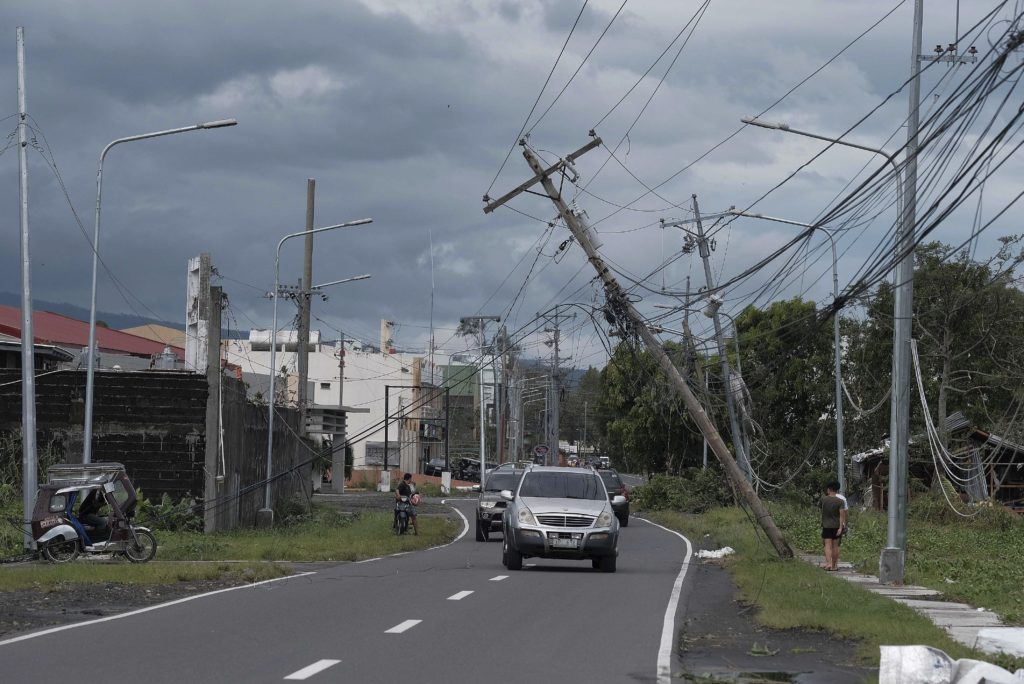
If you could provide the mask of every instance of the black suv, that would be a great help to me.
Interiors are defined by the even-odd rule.
[[[523,466],[515,463],[507,463],[496,467],[488,471],[484,487],[481,489],[476,510],[476,540],[482,542],[488,541],[489,532],[502,530],[502,519],[507,503],[500,495],[501,490],[515,490],[523,473]]]
[[[629,517],[629,500],[628,490],[616,470],[612,469],[601,469],[597,471],[603,481],[608,494],[609,499],[613,501],[613,509],[615,514],[619,521],[621,527],[628,527]],[[624,498],[624,502],[615,506],[614,499],[617,495]]]

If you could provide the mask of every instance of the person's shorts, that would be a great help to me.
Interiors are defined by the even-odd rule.
[[[822,528],[822,533],[821,535],[822,539],[840,539],[839,528]]]

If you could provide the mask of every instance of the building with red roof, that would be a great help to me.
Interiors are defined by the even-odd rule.
[[[88,346],[89,323],[48,311],[34,311],[33,316],[33,332],[34,342],[59,346],[65,348],[80,350]],[[97,326],[96,331],[96,343],[100,353],[117,354],[148,358],[163,352],[167,346],[163,343],[120,331]],[[0,305],[0,332],[21,339],[22,318],[21,309],[17,307]],[[184,348],[173,346],[169,347],[179,360],[184,360]]]

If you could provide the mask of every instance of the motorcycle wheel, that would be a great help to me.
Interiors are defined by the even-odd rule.
[[[156,555],[157,545],[155,538],[150,532],[142,530],[136,530],[135,534],[139,540],[137,545],[132,541],[127,542],[124,552],[129,561],[136,563],[142,563],[150,561]]]
[[[399,534],[402,535],[406,533],[409,525],[409,520],[407,515],[401,515],[399,519]]]
[[[41,551],[44,558],[49,562],[57,564],[62,563],[67,563],[75,560],[79,554],[79,548],[77,540],[66,541],[62,539],[56,539],[48,542],[42,547]]]

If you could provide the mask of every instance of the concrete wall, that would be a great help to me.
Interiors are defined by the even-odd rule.
[[[96,371],[95,380],[93,460],[122,462],[137,488],[149,499],[157,502],[165,492],[175,501],[184,496],[203,498],[208,389],[206,376],[191,373],[150,371],[138,372]],[[266,466],[266,409],[247,403],[241,383],[226,377],[223,395],[224,453],[217,471],[209,476],[224,475],[216,491],[218,528],[255,524],[255,509],[263,505],[263,486],[243,492],[264,477]],[[42,375],[36,379],[37,439],[41,449],[50,448],[68,463],[81,462],[84,413],[85,370]],[[280,408],[275,423],[275,473],[291,467],[312,455],[287,428],[297,429],[298,417],[295,411]],[[15,432],[21,429],[21,384],[19,371],[0,370],[0,432]],[[309,492],[309,465],[298,471],[299,477],[290,476],[273,485],[274,506],[294,495]]]

